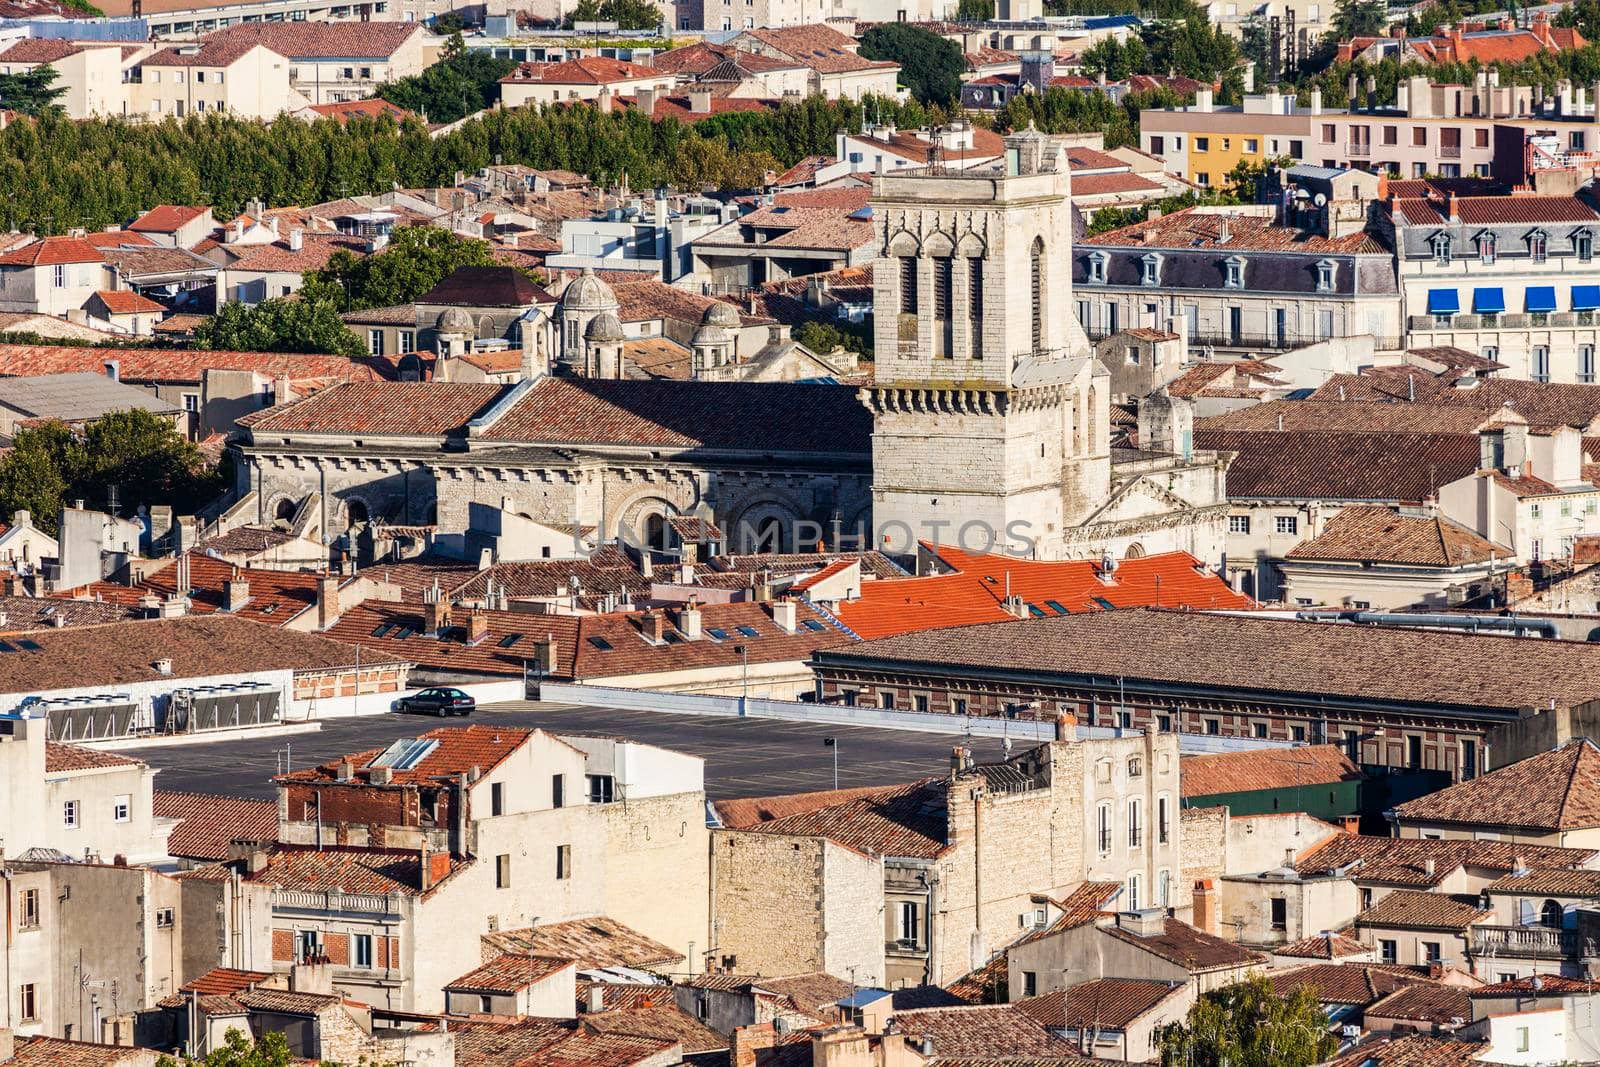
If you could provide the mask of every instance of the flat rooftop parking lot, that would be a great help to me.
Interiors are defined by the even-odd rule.
[[[159,769],[158,789],[269,798],[276,796],[269,779],[284,768],[285,758],[293,769],[328,762],[341,755],[386,746],[390,741],[436,728],[471,723],[543,728],[557,732],[614,735],[703,757],[706,761],[706,791],[710,799],[830,789],[833,785],[834,749],[823,745],[825,736],[838,738],[839,787],[893,784],[948,772],[950,747],[964,742],[980,761],[1000,759],[1004,752],[1001,739],[892,730],[757,719],[733,719],[524,702],[485,706],[467,720],[394,715],[325,720],[321,732],[129,751]],[[1018,741],[1014,752],[1035,742]]]

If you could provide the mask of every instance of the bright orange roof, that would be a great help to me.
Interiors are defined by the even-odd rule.
[[[996,554],[978,555],[943,545],[928,547],[958,573],[914,578],[864,582],[859,599],[839,604],[834,612],[844,625],[866,640],[923,630],[1013,619],[1002,605],[1008,587],[1034,617],[1148,606],[1205,609],[1248,609],[1257,606],[1251,598],[1237,593],[1185,551],[1123,560],[1105,581],[1100,563],[1087,560],[1040,562]]]

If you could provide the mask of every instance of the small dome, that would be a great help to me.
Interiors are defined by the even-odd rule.
[[[741,325],[741,320],[738,310],[731,304],[725,301],[717,300],[707,307],[701,319],[702,325],[736,329]]]
[[[591,319],[585,330],[585,339],[595,342],[620,342],[624,340],[623,326],[619,318],[611,311],[602,311]]]
[[[725,329],[716,325],[701,325],[691,337],[691,347],[697,347],[711,345],[722,345],[731,343],[733,336]]]
[[[436,322],[437,331],[442,334],[472,334],[474,330],[473,318],[467,312],[459,308],[449,308],[440,314]]]
[[[580,276],[569,284],[560,297],[559,304],[562,309],[578,311],[614,310],[620,306],[612,288],[596,276],[592,268],[586,267]]]

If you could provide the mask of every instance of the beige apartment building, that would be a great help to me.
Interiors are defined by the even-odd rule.
[[[432,60],[425,46],[428,35],[420,24],[409,22],[362,22],[345,23],[300,21],[238,23],[204,37],[205,43],[220,42],[234,48],[255,43],[286,59],[288,84],[312,106],[357,100],[372,96],[380,84],[422,73]]]
[[[150,51],[149,45],[71,41],[46,38],[25,38],[0,51],[0,75],[23,74],[46,64],[58,72],[55,86],[66,90],[58,101],[68,118],[77,119],[122,115],[125,96],[123,72],[137,57]]]
[[[269,119],[304,105],[304,100],[290,88],[287,59],[259,44],[238,40],[209,40],[199,43],[169,46],[145,58],[130,74],[124,113],[129,118],[159,119],[220,111],[241,118]]]

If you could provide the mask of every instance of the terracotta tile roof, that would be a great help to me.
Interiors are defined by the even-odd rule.
[[[1403,822],[1452,823],[1491,826],[1510,826],[1547,832],[1600,826],[1600,748],[1586,738],[1577,738],[1552,751],[1541,753],[1395,807],[1395,813]]]
[[[369,361],[329,355],[142,348],[117,349],[32,345],[0,344],[0,376],[32,376],[89,371],[103,373],[106,360],[118,361],[120,380],[137,383],[200,383],[206,369],[251,370],[273,379],[285,377],[297,383],[336,381],[369,381],[379,376]]]
[[[1185,989],[1184,985],[1171,985],[1166,982],[1109,978],[1104,978],[1081,983],[1043,996],[1012,1001],[1017,1008],[1052,1030],[1088,1028],[1122,1030]]]
[[[380,98],[367,99],[313,105],[308,109],[322,117],[335,119],[341,123],[348,122],[351,118],[364,117],[376,119],[386,115],[399,123],[415,114]]]
[[[483,433],[483,440],[570,445],[620,443],[656,446],[787,453],[797,451],[864,454],[870,450],[871,418],[850,387],[818,384],[642,381],[546,378]]]
[[[502,84],[525,83],[603,85],[629,81],[661,78],[661,73],[651,67],[602,56],[586,56],[555,63],[524,62],[513,72],[498,80]]]
[[[591,1033],[608,1036],[638,1038],[680,1044],[685,1055],[722,1051],[731,1047],[728,1039],[687,1014],[673,1002],[647,1007],[623,1008],[583,1015],[580,1020],[583,1028]]]
[[[1055,1057],[1072,1055],[1075,1050],[1073,1045],[1055,1036],[1035,1018],[1016,1004],[978,1005],[894,1012],[896,1029],[914,1043],[918,1039],[932,1040],[934,1054],[943,1063],[948,1059],[965,1057],[989,1059],[1002,1049],[1006,1057],[1031,1056]]]
[[[1278,368],[1255,360],[1237,360],[1233,361],[1203,361],[1193,366],[1167,385],[1167,391],[1171,396],[1190,397],[1213,395],[1233,395],[1242,390],[1249,391],[1247,395],[1260,395],[1263,390],[1284,385],[1283,381],[1277,377]],[[1159,333],[1155,339],[1175,337],[1171,334]],[[1137,335],[1136,330],[1125,331]]]
[[[45,770],[47,774],[69,773],[77,771],[144,766],[143,761],[120,755],[113,752],[76,745],[47,741],[45,752]]]
[[[1371,947],[1342,934],[1336,932],[1307,938],[1270,949],[1274,956],[1311,959],[1337,960],[1344,957],[1368,954],[1373,951]]]
[[[1186,756],[1180,762],[1182,796],[1186,799],[1226,794],[1330,784],[1361,779],[1365,776],[1337,745],[1312,745],[1283,749],[1265,749]]]
[[[1485,985],[1468,991],[1469,997],[1474,998],[1559,996],[1592,994],[1600,990],[1600,985],[1593,980],[1550,974],[1539,974],[1536,983],[1535,976],[1529,975],[1509,981]]]
[[[876,68],[881,69],[897,68],[899,64],[867,60],[857,54],[855,39],[831,27],[813,24],[792,27],[746,30],[740,35],[759,41],[770,49],[800,61],[812,69],[824,74],[845,73]],[[732,42],[737,46],[740,42],[739,37]]]
[[[803,814],[881,793],[884,789],[878,785],[851,788],[759,797],[753,797],[714,801],[712,806],[726,829],[747,829],[762,822]]]
[[[1071,180],[1071,192],[1074,197],[1082,197],[1141,192],[1161,192],[1166,188],[1157,181],[1130,172],[1122,173],[1074,175]]]
[[[1488,413],[1471,407],[1350,400],[1341,402],[1327,395],[1305,400],[1276,400],[1197,420],[1196,432],[1227,431],[1245,431],[1414,434],[1425,433],[1475,434],[1488,419]]]
[[[714,299],[663,283],[657,278],[626,281],[612,286],[618,302],[618,316],[623,322],[634,323],[670,319],[698,327],[707,308],[718,302]],[[759,320],[753,317],[741,314],[741,319],[750,325]]]
[[[194,860],[221,861],[231,857],[230,842],[236,839],[257,842],[276,841],[278,833],[278,809],[276,801],[259,801],[248,798],[156,790],[153,795],[153,809],[156,817],[182,819],[168,839],[168,853],[173,856]]]
[[[1367,1006],[1364,1014],[1366,1018],[1399,1019],[1458,1026],[1473,1018],[1467,989],[1442,983],[1422,982],[1408,985]]]
[[[1461,433],[1328,432],[1223,430],[1197,426],[1194,437],[1197,448],[1237,454],[1228,471],[1228,495],[1236,499],[1327,500],[1371,502],[1421,503],[1441,486],[1474,473],[1482,456],[1478,437]]]
[[[786,997],[796,1010],[820,1017],[826,1017],[836,1010],[838,1002],[853,993],[857,987],[850,982],[824,972],[809,973],[775,978],[768,977],[757,980],[756,985],[761,989]]]
[[[59,625],[72,626],[123,621],[143,617],[141,612],[124,605],[53,597],[0,596],[0,613],[6,618],[2,630],[9,632]]]
[[[222,534],[203,539],[195,544],[195,551],[204,557],[209,551],[224,554],[235,553],[252,554],[262,552],[297,540],[290,532],[271,527],[241,526]]]
[[[291,60],[367,59],[388,62],[408,41],[424,32],[421,24],[408,22],[374,21],[369,22],[284,21],[256,23],[240,23],[207,35],[204,42],[225,42],[252,45],[258,43]]]
[[[617,966],[649,969],[683,962],[682,954],[608,917],[595,917],[541,925],[535,928],[501,932],[482,935],[481,940],[486,953],[530,953],[576,960],[580,970],[601,970]]]
[[[144,212],[127,227],[130,231],[168,234],[175,233],[185,225],[206,213],[208,208],[184,205],[159,205]]]
[[[341,1004],[342,997],[335,995],[319,994],[271,988],[254,988],[233,994],[231,998],[249,1011],[307,1016],[317,1016]]]
[[[1506,404],[1528,421],[1530,428],[1570,426],[1586,429],[1600,417],[1600,386],[1569,383],[1544,383],[1497,377],[1477,380],[1471,387],[1453,387],[1439,395],[1438,400],[1443,405],[1473,409],[1488,414],[1498,413]]]
[[[502,953],[463,975],[444,984],[443,989],[510,994],[526,988],[567,968],[575,965],[573,960],[554,957],[507,953]]]
[[[1175,918],[1167,918],[1163,934],[1143,937],[1131,930],[1113,925],[1102,928],[1106,934],[1129,944],[1136,945],[1161,958],[1184,967],[1191,973],[1258,965],[1267,962],[1266,956],[1200,930]]]
[[[719,246],[798,248],[844,253],[868,247],[873,240],[872,219],[855,217],[860,208],[834,207],[817,204],[794,206],[775,204],[757,209],[700,238],[699,242],[708,248]],[[839,190],[818,190],[822,192],[838,195]],[[760,239],[749,236],[753,231],[760,231]]]
[[[609,982],[605,981],[588,981],[580,979],[576,983],[575,1007],[579,1012],[589,1011],[590,995],[598,989],[601,999],[601,1010],[614,1010],[624,1008],[649,1006],[672,999],[672,986],[661,984]]]
[[[971,132],[971,148],[954,148],[947,145],[936,149],[933,139],[914,131],[899,130],[889,134],[880,133],[851,135],[853,140],[919,163],[930,163],[937,159],[944,162],[963,161],[979,162],[997,158],[1005,151],[1003,137],[991,130],[975,127]]]
[[[146,314],[151,313],[162,314],[166,310],[162,305],[131,290],[98,290],[94,295],[105,307],[107,311],[113,314]]]
[[[187,44],[167,47],[144,58],[139,65],[143,67],[230,67],[257,46],[257,42],[243,38],[227,39],[208,39],[202,41],[198,46]]]
[[[501,396],[505,387],[492,383],[408,382],[358,382],[337,386],[285,405],[264,409],[241,418],[238,423],[257,433],[288,432],[314,432],[438,437],[461,430],[471,418],[479,414]]]
[[[1438,198],[1401,199],[1396,202],[1397,222],[1405,224],[1437,225],[1449,221],[1471,225],[1555,223],[1600,221],[1600,212],[1576,196],[1550,196],[1517,194],[1508,196],[1458,196],[1454,198],[1454,216],[1449,215],[1449,202]]]
[[[676,1048],[674,1043],[655,1039],[618,1035],[593,1034],[580,1022],[557,1021],[553,1033],[539,1036],[544,1020],[511,1024],[495,1024],[480,1038],[480,1023],[451,1023],[457,1046],[456,1067],[627,1067],[647,1061],[659,1061]]]
[[[947,991],[965,1003],[977,1005],[998,1003],[1002,998],[1003,988],[1007,982],[1009,962],[1005,953],[1001,952],[982,967],[968,973],[947,986]]]
[[[931,859],[945,852],[947,779],[929,778],[904,785],[884,788],[834,804],[748,825],[746,831],[823,838],[866,855]]]
[[[722,114],[777,111],[781,106],[783,101],[772,98],[737,97],[726,95],[712,95],[706,110],[698,111],[694,109],[692,97],[686,94],[657,96],[651,116],[656,122],[670,118],[682,123],[692,124]],[[636,97],[619,97],[617,101],[630,107],[637,107]]]
[[[32,630],[27,636],[40,646],[40,651],[0,656],[0,691],[38,693],[58,689],[146,682],[159,676],[154,662],[170,658],[175,679],[222,676],[267,670],[342,667],[354,662],[355,649],[320,635],[297,632],[219,615]]]
[[[1040,672],[1053,676],[1095,674],[1253,692],[1321,693],[1324,697],[1395,701],[1431,707],[1459,706],[1513,713],[1526,706],[1572,706],[1600,696],[1600,650],[1579,642],[1527,641],[1520,638],[1350,626],[1150,608],[1129,609],[934,630],[876,640],[819,654],[824,662],[867,660]],[[1191,653],[1196,646],[1211,652],[1199,661]]]
[[[1480,909],[1474,897],[1457,897],[1441,893],[1395,890],[1355,917],[1356,927],[1464,931],[1474,924],[1493,919],[1493,912]]]
[[[1383,507],[1349,507],[1337,514],[1317,537],[1294,547],[1286,556],[1290,559],[1352,561],[1444,567],[1451,567],[1513,557],[1512,550],[1492,543],[1464,526],[1443,517],[1401,515]]]
[[[0,267],[20,266],[35,267],[77,263],[100,263],[105,261],[101,251],[92,244],[80,238],[52,236],[43,238],[0,255]]]
[[[1480,1059],[1489,1052],[1489,1043],[1415,1034],[1397,1039],[1361,1043],[1345,1054],[1330,1062],[1328,1067],[1485,1067],[1487,1061]]]
[[[1423,889],[1438,885],[1454,870],[1463,866],[1494,875],[1509,873],[1519,860],[1540,868],[1572,868],[1588,865],[1598,852],[1587,849],[1573,849],[1499,841],[1418,839],[1345,834],[1333,834],[1300,854],[1295,868],[1304,875],[1326,874],[1346,867],[1355,881]],[[1430,860],[1434,863],[1432,874],[1426,869]]]
[[[518,308],[554,304],[556,299],[519,269],[503,266],[461,266],[415,301],[414,305],[454,305],[471,308],[494,307]]]
[[[352,894],[381,895],[396,893],[408,896],[423,895],[420,851],[414,850],[391,850],[344,846],[299,846],[279,843],[268,852],[266,866],[259,871],[245,876],[248,881],[275,885],[284,889],[316,892],[339,891]],[[448,878],[472,862],[470,858],[450,856]]]
[[[85,44],[81,42],[51,38],[33,38],[29,37],[17,41],[0,53],[0,62],[11,64],[46,64],[53,63],[84,50]]]
[[[388,772],[392,782],[403,784],[428,783],[450,778],[477,768],[487,774],[518,749],[536,731],[517,727],[473,724],[459,727],[441,727],[418,734],[416,739],[436,742],[433,748],[411,766],[404,768],[390,767]],[[339,759],[313,767],[275,776],[274,782],[333,782],[338,780]],[[343,759],[352,764],[354,781],[370,782],[372,761],[386,751],[387,746],[346,755]],[[535,953],[539,955],[559,955],[559,953]]]
[[[862,552],[815,552],[734,554],[717,557],[710,561],[712,566],[720,571],[747,573],[768,572],[775,576],[811,573],[838,560],[851,560],[861,563],[863,577],[886,578],[905,578],[908,573],[879,551]]]
[[[273,973],[226,968],[215,968],[180,986],[180,992],[187,993],[191,992],[206,995],[226,995],[246,990],[273,977]]]
[[[1365,231],[1342,237],[1332,238],[1290,227],[1275,225],[1272,219],[1256,215],[1201,212],[1194,208],[1188,208],[1088,237],[1074,243],[1085,246],[1224,250],[1228,253],[1286,251],[1308,254],[1383,254],[1387,251],[1381,243]],[[1227,220],[1227,237],[1223,238],[1222,221]]]
[[[133,1067],[147,1062],[147,1054],[144,1050],[118,1045],[93,1044],[47,1037],[28,1037],[18,1036],[16,1040],[13,1057],[7,1061],[7,1067]]]
[[[1226,581],[1208,571],[1193,556],[1179,551],[1122,561],[1106,582],[1100,562],[1087,560],[1035,561],[995,554],[973,554],[954,547],[925,545],[956,573],[896,580],[863,582],[859,599],[838,603],[834,613],[852,631],[867,640],[935,628],[1016,619],[1002,604],[1008,591],[1041,615],[1090,612],[1155,604],[1171,607],[1247,609],[1255,606],[1253,599],[1233,591]]]
[[[362,258],[369,253],[369,244],[365,238],[317,234],[303,234],[301,247],[298,251],[292,248],[287,238],[272,243],[251,248],[225,268],[232,271],[293,272],[299,273],[324,269],[335,252],[346,251]]]
[[[651,68],[662,73],[701,75],[732,59],[754,72],[793,69],[800,64],[708,42],[698,42],[693,44],[671,49],[651,58]]]
[[[1514,873],[1501,878],[1485,887],[1486,892],[1497,893],[1600,898],[1600,871],[1581,869],[1552,869],[1548,870],[1531,870],[1524,874]]]
[[[1281,997],[1288,997],[1303,987],[1312,989],[1318,1000],[1325,1004],[1365,1006],[1379,1000],[1400,988],[1427,981],[1425,969],[1390,965],[1347,963],[1323,963],[1269,971],[1269,977],[1274,993]]]
[[[231,580],[245,581],[248,586],[248,601],[227,615],[282,627],[315,604],[319,575],[313,572],[240,567],[197,551],[187,554],[189,586],[185,591],[178,588],[178,563],[176,559],[150,573],[132,586],[103,580],[74,591],[78,595],[92,596],[99,602],[135,606],[151,593],[163,598],[181,595],[188,597],[190,613],[203,615],[224,611],[226,583]]]
[[[151,239],[143,234],[126,229],[89,232],[81,239],[102,250],[132,247],[157,247]]]

